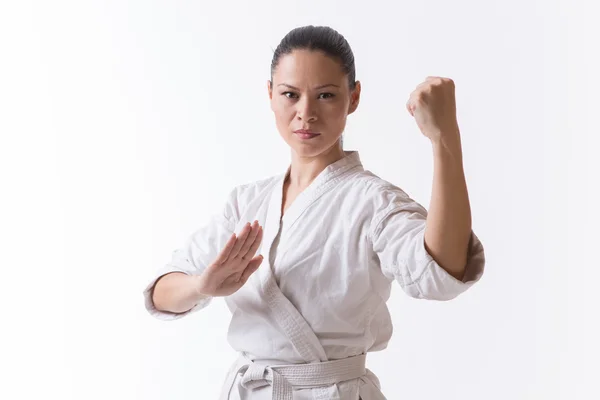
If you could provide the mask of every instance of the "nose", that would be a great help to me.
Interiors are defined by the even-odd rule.
[[[317,118],[315,107],[313,102],[308,99],[308,96],[306,96],[296,104],[298,105],[297,112],[297,118],[302,121],[311,122],[315,121]]]

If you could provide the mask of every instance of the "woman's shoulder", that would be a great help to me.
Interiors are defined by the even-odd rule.
[[[353,176],[349,186],[350,186],[362,191],[365,197],[370,200],[383,197],[395,197],[405,199],[411,199],[404,189],[397,185],[387,180],[368,170],[362,170]]]
[[[273,176],[239,184],[233,187],[229,195],[229,201],[237,203],[238,205],[247,204],[267,195],[273,188],[281,177],[280,175],[273,175]]]
[[[371,217],[371,232],[375,233],[382,226],[382,222],[386,220],[391,216],[398,215],[400,211],[420,214],[426,216],[427,211],[422,205],[412,198],[409,195],[403,188],[369,171],[362,171],[356,176],[356,180],[361,183],[362,189],[362,193],[355,193],[359,196],[353,198],[360,198],[362,206],[363,212]]]
[[[237,185],[235,188],[240,194],[244,194],[250,196],[254,196],[266,190],[274,187],[278,181],[283,176],[280,174],[267,177]]]

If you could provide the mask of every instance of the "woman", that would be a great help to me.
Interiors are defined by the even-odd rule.
[[[482,245],[471,229],[470,208],[462,164],[460,138],[456,117],[453,81],[431,76],[412,93],[406,106],[424,135],[432,141],[435,167],[430,214],[402,190],[363,168],[358,153],[343,151],[341,140],[347,118],[359,105],[361,85],[355,78],[354,56],[345,38],[332,28],[308,26],[291,30],[277,47],[272,62],[268,93],[279,133],[291,149],[291,163],[285,173],[233,189],[222,211],[191,235],[185,246],[175,251],[167,264],[145,290],[146,307],[154,316],[164,319],[176,319],[207,306],[213,297],[224,296],[232,317],[227,340],[241,354],[226,378],[221,399],[236,399],[384,399],[377,377],[365,367],[366,352],[385,349],[393,331],[387,304],[393,280],[398,282],[407,294],[416,298],[447,300],[455,297],[481,278],[485,262]]]

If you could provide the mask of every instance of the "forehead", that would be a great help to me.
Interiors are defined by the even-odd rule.
[[[273,80],[279,83],[284,82],[295,86],[298,85],[315,83],[339,83],[345,79],[345,74],[339,61],[327,55],[323,51],[307,50],[294,50],[294,51],[281,57],[277,66],[273,74]]]

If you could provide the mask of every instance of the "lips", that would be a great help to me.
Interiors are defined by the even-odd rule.
[[[300,129],[302,130],[297,130],[293,132],[301,139],[304,140],[308,140],[319,136],[321,134],[308,130]]]
[[[320,135],[318,134],[320,133],[309,130],[303,129],[298,129],[300,130],[295,130],[294,133],[306,135]]]

